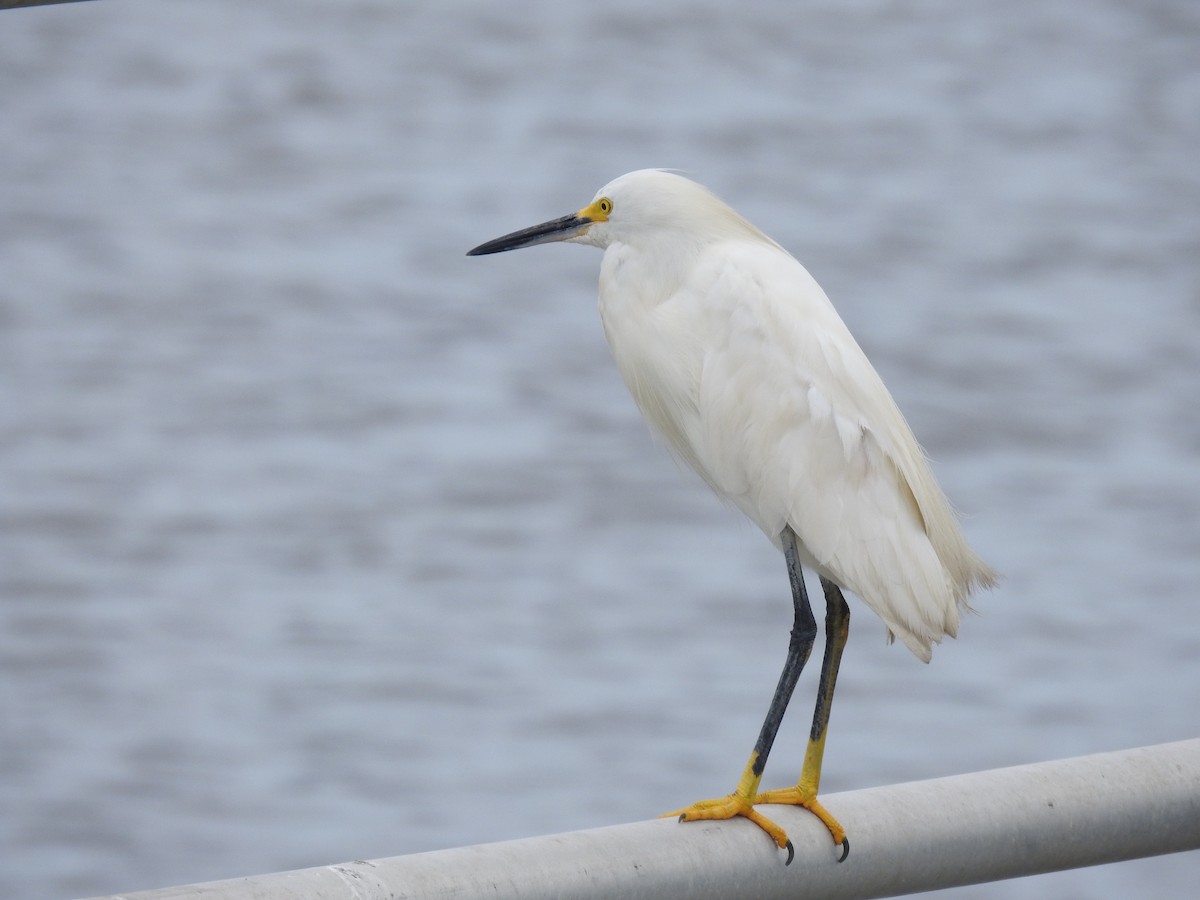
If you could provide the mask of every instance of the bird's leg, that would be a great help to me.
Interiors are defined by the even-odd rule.
[[[737,816],[746,817],[765,831],[779,847],[788,851],[787,864],[792,861],[794,850],[785,830],[753,808],[763,771],[788,704],[802,670],[810,655],[816,636],[816,623],[808,598],[798,557],[794,532],[788,526],[782,536],[793,597],[794,619],[785,664],[754,748],[734,792],[726,797],[700,801],[664,816],[678,816],[680,821],[727,819]]]
[[[789,804],[802,806],[810,810],[827,826],[834,840],[844,848],[839,862],[849,855],[849,842],[841,825],[817,800],[825,743],[836,681],[843,650],[848,639],[849,609],[839,587],[824,577],[820,577],[827,604],[826,629],[827,638],[812,726],[799,781],[794,787],[770,791],[757,795],[754,802],[758,804]]]

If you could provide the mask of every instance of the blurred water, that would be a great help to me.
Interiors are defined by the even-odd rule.
[[[978,549],[1009,576],[927,669],[884,641],[879,623],[857,614],[840,684],[823,785],[828,792],[1177,739],[1200,734],[1200,528],[1200,114],[1200,15],[1192,2],[748,3],[164,3],[130,0],[0,12],[0,817],[0,896],[44,899],[137,889],[633,821],[730,788],[750,747],[782,660],[790,614],[782,565],[771,547],[654,447],[608,360],[594,311],[595,250],[557,246],[478,261],[462,254],[480,240],[578,208],[602,182],[633,167],[673,165],[706,182],[804,260],[838,304],[929,449]],[[1192,896],[1200,859],[1187,855],[951,892],[961,898]],[[805,675],[766,780],[790,783],[798,767],[815,677]]]

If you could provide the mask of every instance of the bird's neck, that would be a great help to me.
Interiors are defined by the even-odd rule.
[[[656,306],[677,293],[691,270],[701,247],[675,241],[648,241],[639,243],[636,248],[629,244],[615,243],[607,247],[601,267],[600,284],[602,303],[606,294],[620,296],[638,305],[648,307]]]

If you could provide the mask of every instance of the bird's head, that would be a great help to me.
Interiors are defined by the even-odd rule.
[[[551,242],[583,243],[605,248],[616,242],[627,243],[672,235],[685,236],[692,242],[708,237],[717,238],[735,233],[767,240],[760,232],[705,188],[679,175],[664,170],[646,169],[622,175],[600,189],[589,204],[574,213],[514,232],[480,245],[467,253],[471,256],[491,254]]]

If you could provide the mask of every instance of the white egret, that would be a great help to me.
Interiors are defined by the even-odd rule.
[[[746,817],[766,831],[792,860],[793,848],[784,830],[753,807],[757,804],[795,804],[819,816],[846,857],[850,846],[843,827],[817,800],[825,740],[840,657],[848,635],[849,611],[841,587],[855,593],[921,661],[930,661],[932,645],[957,632],[960,613],[973,589],[993,586],[997,575],[970,549],[920,447],[884,384],[818,284],[791,255],[703,187],[681,176],[660,170],[641,170],[616,178],[578,212],[481,244],[468,255],[483,255],[560,240],[604,248],[599,283],[599,307],[604,331],[620,372],[643,415],[677,456],[688,463],[719,496],[744,512],[785,555],[793,595],[794,621],[786,662],[753,752],[732,795],[700,801],[676,813],[681,821]],[[789,699],[815,641],[817,628],[802,578],[802,565],[818,573],[826,599],[826,646],[812,725],[799,781],[794,787],[759,793],[761,776]]]

